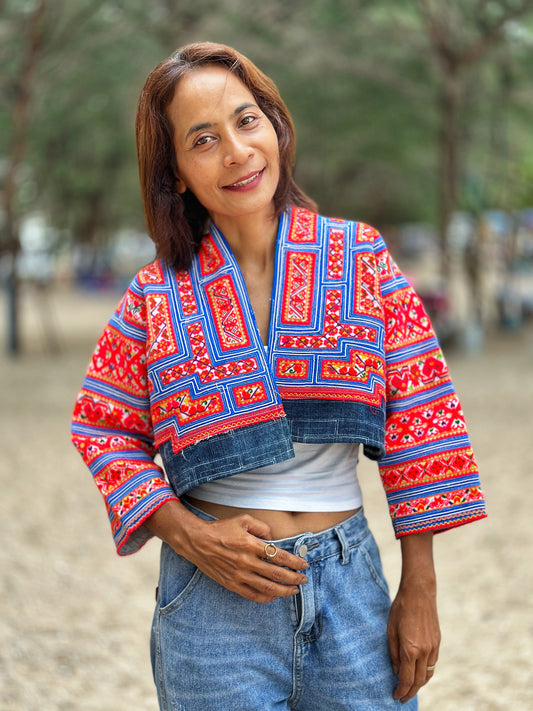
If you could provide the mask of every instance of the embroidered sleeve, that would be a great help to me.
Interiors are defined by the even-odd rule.
[[[166,501],[177,498],[166,482],[162,471],[153,461],[155,453],[150,412],[145,350],[146,332],[146,309],[140,285],[134,281],[99,339],[74,408],[72,428],[72,440],[89,468],[100,491],[104,497],[117,550],[120,556],[135,552],[152,536],[142,522]]]
[[[396,536],[431,530],[439,531],[458,526],[486,516],[478,469],[470,443],[460,402],[452,384],[446,363],[429,319],[419,298],[391,258],[380,236],[376,232],[375,247],[384,313],[387,395],[387,411],[385,441],[385,457],[378,463]]]

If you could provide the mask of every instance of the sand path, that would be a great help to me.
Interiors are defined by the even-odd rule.
[[[53,294],[51,305],[64,350],[59,355],[45,355],[35,298],[25,297],[25,355],[15,363],[0,355],[0,543],[0,710],[9,711],[157,711],[149,661],[148,640],[157,571],[158,545],[153,541],[134,557],[116,557],[100,496],[69,440],[69,414],[94,342],[117,298],[62,291]],[[432,711],[526,711],[533,708],[533,550],[527,512],[533,500],[533,479],[528,449],[533,436],[531,410],[533,399],[533,330],[492,338],[483,352],[473,356],[447,355],[460,394],[481,468],[490,518],[436,538],[443,645],[435,679],[420,694],[420,708]],[[379,543],[392,590],[398,581],[398,553],[374,465],[366,462],[360,471],[367,513]]]

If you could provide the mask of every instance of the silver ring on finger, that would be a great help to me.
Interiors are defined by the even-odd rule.
[[[273,558],[277,555],[278,549],[273,543],[269,542],[267,542],[264,547],[264,551],[265,555],[268,559],[272,559]]]

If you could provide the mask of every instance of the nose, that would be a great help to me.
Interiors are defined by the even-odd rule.
[[[240,136],[237,134],[230,134],[225,141],[224,165],[227,167],[234,165],[243,165],[253,153],[253,149],[248,144],[244,137]]]

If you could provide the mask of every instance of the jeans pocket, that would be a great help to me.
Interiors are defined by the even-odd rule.
[[[194,564],[176,553],[167,544],[163,544],[161,555],[160,572],[157,602],[160,615],[168,615],[180,608],[193,591],[203,574]]]
[[[371,533],[362,542],[359,547],[360,554],[366,565],[373,580],[390,603],[390,595],[387,581],[384,575],[378,547]]]

